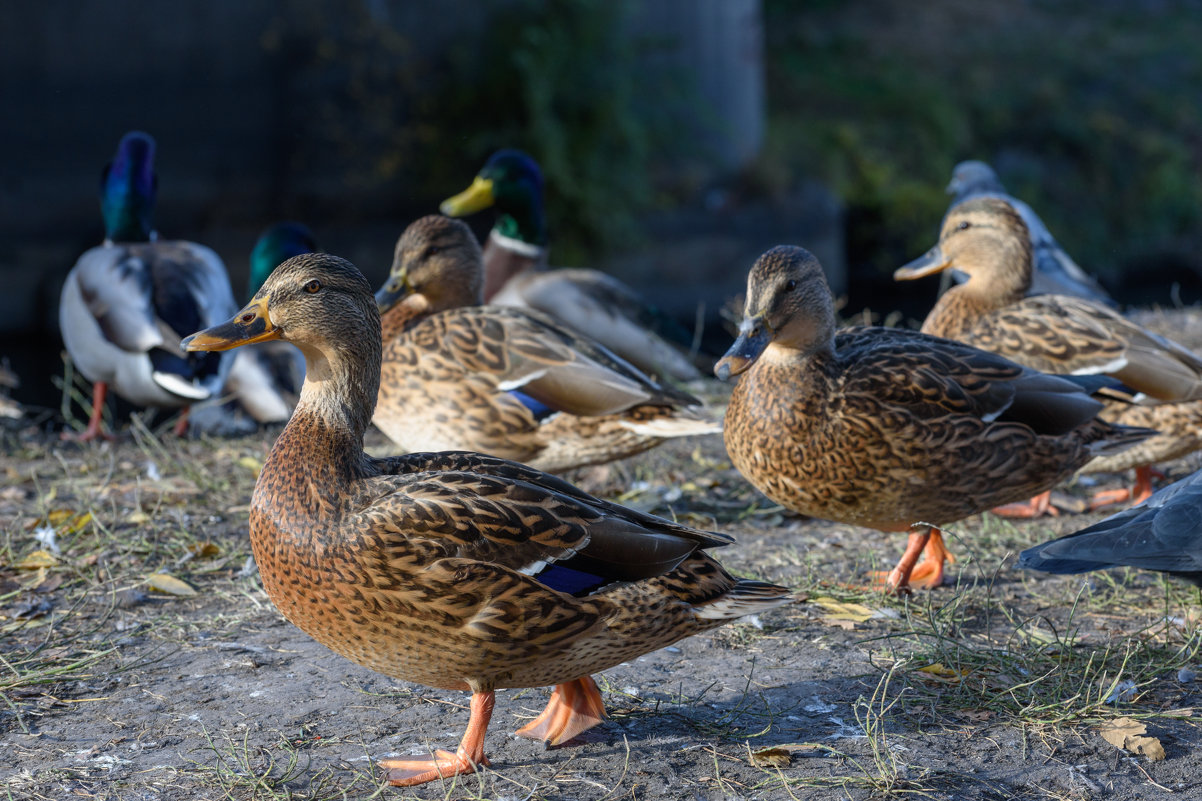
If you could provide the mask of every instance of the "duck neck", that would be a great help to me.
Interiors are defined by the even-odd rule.
[[[1024,294],[1020,291],[983,290],[973,286],[974,280],[966,284],[953,287],[942,295],[926,318],[921,329],[924,333],[951,339],[964,340],[979,320],[989,314],[1021,300]]]

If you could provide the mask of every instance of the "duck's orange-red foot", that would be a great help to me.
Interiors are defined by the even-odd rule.
[[[1092,511],[1112,505],[1128,502],[1132,505],[1136,505],[1148,499],[1154,493],[1153,478],[1165,479],[1164,473],[1150,466],[1136,467],[1135,473],[1136,477],[1134,487],[1101,491],[1092,495],[1088,508]]]
[[[188,432],[190,413],[191,406],[185,406],[183,409],[172,430],[174,435],[181,438],[186,436]]]
[[[386,759],[378,762],[389,784],[396,786],[413,786],[444,778],[475,772],[477,766],[489,766],[483,750],[484,736],[490,721],[495,702],[494,691],[474,693],[471,699],[469,725],[456,753],[438,749],[430,757],[399,759]]]
[[[1030,501],[1003,505],[990,510],[995,514],[1002,517],[1016,519],[1034,519],[1045,515],[1052,516],[1058,516],[1060,511],[1050,504],[1051,491],[1049,490],[1033,497]]]
[[[900,596],[910,594],[913,588],[933,589],[942,585],[944,576],[944,563],[955,563],[955,558],[946,547],[940,529],[924,526],[911,531],[906,551],[896,567],[890,571],[875,571],[870,574],[873,588]],[[917,562],[921,554],[922,562]]]
[[[110,441],[115,440],[115,436],[102,430],[102,415],[107,394],[107,382],[96,382],[93,386],[92,412],[87,426],[84,431],[77,434],[70,432],[62,432],[59,439],[64,441],[87,442],[98,438]]]
[[[515,733],[519,736],[546,742],[552,746],[558,746],[604,721],[606,717],[603,701],[596,683],[588,676],[555,686],[547,707],[539,716]]]

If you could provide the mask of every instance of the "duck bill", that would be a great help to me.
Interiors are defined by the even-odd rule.
[[[269,296],[264,295],[254,299],[229,321],[193,334],[181,340],[181,347],[187,351],[222,351],[249,344],[272,340],[280,338],[280,330],[273,325],[268,312]]]
[[[379,312],[383,314],[400,302],[411,295],[413,291],[405,275],[391,275],[385,285],[376,292],[375,298]]]
[[[761,317],[747,318],[741,325],[738,337],[714,368],[715,374],[720,380],[725,381],[746,371],[764,351],[771,342],[771,334]]]
[[[952,261],[943,254],[941,246],[937,245],[927,253],[897,269],[894,274],[894,279],[900,281],[911,280],[941,272],[952,266]]]
[[[440,203],[440,211],[447,216],[458,217],[469,215],[494,205],[495,199],[493,192],[493,181],[477,176],[469,188],[458,194]]]

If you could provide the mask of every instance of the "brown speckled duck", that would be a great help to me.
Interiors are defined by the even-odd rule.
[[[643,452],[668,438],[720,432],[720,423],[702,416],[697,398],[657,383],[598,344],[571,333],[537,312],[497,306],[480,306],[482,271],[480,249],[471,231],[459,220],[433,214],[411,224],[398,241],[390,277],[376,297],[382,316],[384,343],[381,388],[373,422],[391,439],[409,451],[465,449],[521,461],[543,470],[555,471],[611,461]]]
[[[715,369],[721,379],[739,374],[725,419],[725,444],[736,468],[771,499],[802,514],[894,532],[909,531],[906,553],[884,580],[887,589],[905,593],[912,580],[927,588],[940,585],[947,553],[938,527],[1006,502],[1026,498],[1067,478],[1090,459],[1143,438],[1151,432],[1121,428],[1095,418],[1102,405],[1082,389],[1100,384],[1097,378],[1071,379],[1044,375],[977,348],[907,330],[858,327],[836,331],[833,300],[818,261],[803,248],[781,246],[760,256],[749,274],[744,320],[738,338]]]
[[[265,590],[283,615],[325,646],[373,670],[437,688],[472,691],[470,723],[457,752],[439,751],[427,758],[388,759],[380,763],[392,784],[411,785],[471,771],[486,763],[483,742],[497,689],[557,685],[545,712],[518,733],[557,744],[600,722],[605,712],[591,674],[747,613],[759,612],[792,600],[784,587],[731,577],[702,550],[730,542],[724,535],[699,531],[592,497],[560,479],[517,463],[466,452],[424,453],[388,459],[371,459],[361,447],[378,391],[381,335],[379,317],[369,284],[351,263],[325,253],[296,256],[278,267],[257,294],[231,321],[186,338],[190,350],[219,350],[278,338],[297,345],[306,355],[307,370],[298,405],[265,462],[250,503],[250,538]]]
[[[1142,405],[1110,400],[1101,416],[1111,422],[1154,428],[1161,433],[1124,452],[1096,459],[1084,469],[1089,472],[1114,471],[1137,467],[1136,489],[1101,493],[1094,498],[1094,507],[1130,499],[1139,502],[1151,494],[1151,463],[1177,458],[1202,447],[1202,359],[1183,347],[1141,327],[1103,305],[1077,297],[1050,294],[1025,297],[1031,281],[1031,251],[1024,221],[1006,200],[986,196],[966,201],[949,211],[936,247],[894,273],[899,280],[908,280],[954,268],[968,277],[968,281],[947,291],[924,320],[922,331],[963,341],[1050,374],[1103,374],[1122,382]]]

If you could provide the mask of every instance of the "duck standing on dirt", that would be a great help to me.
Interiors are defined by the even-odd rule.
[[[225,320],[236,308],[225,266],[212,250],[192,242],[157,240],[152,223],[157,187],[154,138],[142,132],[129,132],[121,139],[114,160],[104,169],[101,185],[101,203],[106,235],[105,243],[84,252],[66,278],[60,301],[59,320],[64,343],[75,366],[93,386],[92,413],[86,429],[77,436],[66,434],[62,437],[86,441],[102,435],[101,418],[108,389],[136,405],[185,409],[174,430],[181,435],[187,431],[187,407],[218,395],[230,363],[223,355],[186,353],[179,347],[182,334]]]
[[[573,334],[537,311],[480,304],[482,279],[481,250],[469,228],[461,221],[435,214],[412,223],[398,240],[389,280],[375,295],[382,317],[384,344],[381,386],[373,422],[393,441],[410,451],[455,449],[476,451],[526,463],[541,470],[556,472],[633,456],[671,438],[721,432],[720,423],[702,416],[700,401],[687,393],[659,384],[600,345]]]
[[[1088,394],[1104,380],[1048,376],[973,347],[908,330],[872,327],[836,330],[833,299],[818,261],[804,248],[780,246],[760,256],[749,274],[744,318],[738,338],[715,368],[720,379],[738,376],[724,422],[726,447],[737,470],[771,499],[801,514],[888,531],[909,531],[909,544],[897,566],[882,578],[885,589],[902,594],[915,579],[925,587],[939,586],[948,554],[938,527],[1056,485],[1094,457],[1132,445],[1153,432],[1114,426],[1095,418],[1102,405]]]
[[[1088,472],[1109,472],[1137,468],[1136,488],[1100,493],[1093,498],[1093,507],[1127,500],[1142,501],[1151,494],[1151,464],[1181,457],[1202,447],[1202,360],[1186,348],[1145,329],[1103,305],[1075,297],[1060,295],[1026,296],[1031,287],[1032,261],[1027,229],[1021,216],[1009,202],[992,196],[965,201],[947,214],[937,246],[895,272],[897,280],[910,280],[952,268],[969,279],[941,296],[923,323],[922,332],[960,340],[1044,372],[1063,375],[1099,374],[1115,378],[1134,393],[1130,398],[1108,401],[1101,417],[1112,422],[1155,429],[1161,433],[1124,452],[1097,459],[1084,469]],[[1029,513],[1042,512],[1042,500]]]
[[[557,685],[545,712],[518,734],[558,745],[601,721],[605,711],[591,674],[746,614],[756,613],[793,600],[785,587],[731,577],[703,550],[731,542],[725,535],[695,530],[589,496],[563,480],[518,463],[467,452],[424,453],[377,460],[364,453],[362,443],[378,394],[381,353],[380,319],[369,284],[351,263],[328,254],[309,254],[284,262],[233,320],[186,338],[185,347],[194,350],[220,350],[278,338],[298,346],[306,356],[307,372],[298,405],[263,465],[250,505],[250,538],[265,590],[285,617],[324,645],[358,663],[388,675],[442,689],[471,690],[471,718],[457,753],[439,751],[428,758],[385,759],[381,764],[391,784],[412,785],[471,771],[488,764],[482,747],[497,689]]]
[[[1026,225],[1033,257],[1032,279],[1028,294],[1049,294],[1072,295],[1110,306],[1116,304],[1094,277],[1085,272],[1057,242],[1041,219],[1029,205],[1008,194],[991,166],[982,161],[968,160],[956,165],[946,191],[953,196],[948,213],[962,202],[979,197],[996,197],[1010,203]]]
[[[1168,573],[1202,586],[1202,470],[1157,492],[1141,504],[1133,506],[1082,530],[1023,551],[1018,562],[1018,567],[1060,574],[1073,574],[1119,566],[1126,566]]]
[[[629,286],[598,270],[573,268],[547,269],[547,238],[541,170],[533,158],[519,150],[506,149],[494,152],[468,189],[444,201],[439,208],[447,216],[462,217],[495,205],[500,215],[491,231],[483,253],[485,275],[482,299],[487,303],[528,308],[546,314],[562,326],[580,332],[650,374],[684,382],[702,377],[700,372],[680,349],[663,336],[675,324],[653,309]]]

